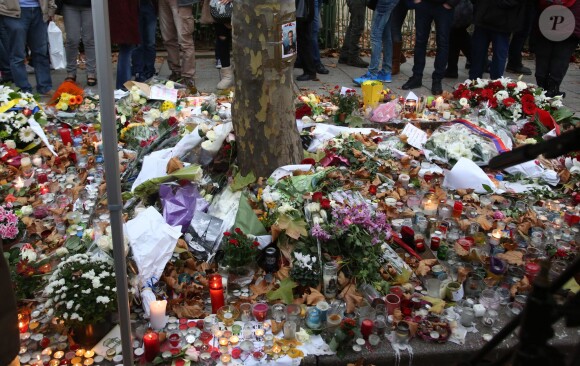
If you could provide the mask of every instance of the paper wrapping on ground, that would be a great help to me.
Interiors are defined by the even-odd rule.
[[[213,140],[209,140],[204,141],[201,145],[202,151],[200,158],[200,162],[202,165],[206,165],[210,163],[213,159],[221,147],[226,138],[233,129],[233,122],[228,122],[217,126],[212,129],[215,134],[215,138]]]
[[[199,126],[197,126],[192,132],[186,135],[177,143],[175,147],[171,150],[170,157],[182,157],[189,153],[191,150],[201,143],[202,138],[199,134]]]
[[[171,226],[166,223],[162,215],[153,207],[148,208],[126,224],[127,232],[134,259],[139,269],[139,276],[142,283],[146,283],[150,279],[155,278],[159,279],[176,246],[178,238],[181,236],[181,226]]]
[[[496,188],[491,180],[483,170],[476,164],[472,161],[466,158],[460,158],[453,168],[446,174],[443,183],[443,187],[456,190],[459,189],[474,189],[476,193],[487,193],[486,189],[482,185],[486,185],[492,189]]]
[[[315,129],[311,132],[313,139],[308,149],[309,152],[314,152],[325,142],[344,132],[351,133],[369,134],[373,131],[379,132],[381,131],[371,128],[354,128],[317,123]]]
[[[144,157],[143,164],[138,176],[134,182],[130,191],[134,192],[137,187],[148,180],[155,178],[161,177],[166,175],[167,171],[167,164],[171,158],[170,154],[171,152],[171,148],[156,151]]]

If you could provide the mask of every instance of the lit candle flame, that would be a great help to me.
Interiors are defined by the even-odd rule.
[[[19,190],[24,187],[24,181],[19,175],[15,181],[15,188]]]

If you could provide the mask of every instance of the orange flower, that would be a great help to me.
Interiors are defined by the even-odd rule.
[[[18,199],[12,194],[10,194],[5,197],[5,202],[10,203],[12,203],[16,201]]]
[[[75,104],[76,104],[80,105],[83,101],[83,96],[81,95],[77,95],[76,97],[75,95],[74,101],[75,99]]]

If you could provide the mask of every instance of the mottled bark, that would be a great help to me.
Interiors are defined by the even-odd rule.
[[[235,75],[235,95],[232,113],[237,145],[237,156],[242,176],[252,171],[256,177],[269,175],[279,166],[298,163],[302,160],[303,152],[295,122],[293,83],[293,58],[282,59],[281,24],[294,20],[295,0],[236,0],[232,19],[233,33],[233,63]]]

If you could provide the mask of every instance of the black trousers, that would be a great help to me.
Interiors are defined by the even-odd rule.
[[[222,23],[217,22],[214,24],[216,36],[215,49],[216,58],[220,60],[222,67],[230,67],[230,47],[232,39],[232,29],[227,27],[226,25]]]
[[[450,40],[448,60],[447,67],[447,72],[454,73],[458,73],[458,62],[460,53],[461,51],[469,63],[471,60],[471,37],[466,28],[452,28],[450,34]]]
[[[567,72],[569,66],[570,58],[574,52],[578,44],[578,38],[573,35],[563,41],[557,42],[551,41],[546,38],[539,32],[537,32],[535,54],[536,52],[536,65],[535,76],[538,85],[545,88],[546,82],[554,84],[559,87],[563,80]]]
[[[297,20],[296,24],[297,32],[297,57],[301,60],[302,66],[304,73],[309,75],[316,76],[316,68],[313,57],[311,52],[312,48],[312,31],[311,33],[312,22],[311,20],[307,21]]]

